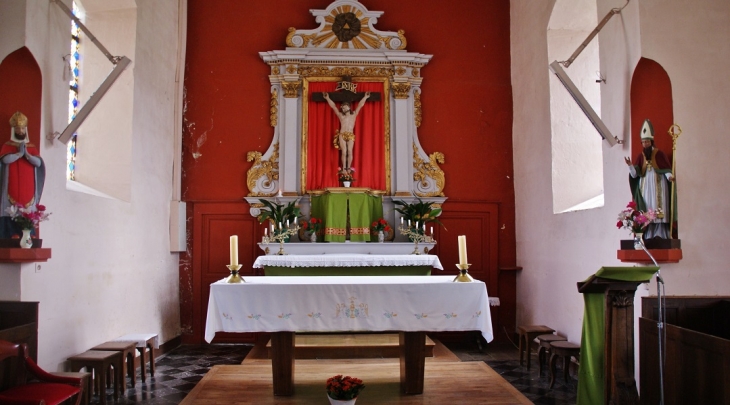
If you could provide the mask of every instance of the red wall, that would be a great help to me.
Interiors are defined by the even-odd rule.
[[[641,58],[634,72],[631,85],[631,159],[636,158],[641,152],[640,132],[645,119],[649,119],[654,127],[656,147],[663,151],[671,160],[672,154],[672,140],[668,133],[669,128],[673,123],[673,104],[671,82],[667,73],[661,65],[651,59]]]
[[[444,215],[458,215],[496,210],[497,240],[496,258],[485,254],[490,263],[476,263],[477,267],[496,272],[494,267],[515,267],[514,202],[512,147],[512,101],[510,67],[509,1],[462,0],[453,2],[434,0],[362,0],[368,10],[384,12],[374,27],[382,31],[405,30],[408,51],[434,55],[431,62],[421,70],[422,86],[423,122],[418,131],[421,144],[427,153],[444,152],[446,163],[440,166],[446,175]],[[193,206],[198,202],[212,203],[236,202],[248,207],[242,198],[247,195],[246,174],[251,164],[245,161],[247,151],[265,152],[271,141],[274,129],[269,125],[270,69],[260,58],[257,52],[284,49],[288,27],[312,29],[318,26],[308,10],[327,8],[331,0],[281,0],[273,2],[189,0],[186,73],[186,107],[183,152],[183,199]],[[181,286],[182,312],[199,316],[198,300],[207,298],[195,281],[202,269],[196,267],[197,258],[184,257],[181,262]],[[488,286],[490,295],[500,295],[503,323],[514,332],[514,272],[488,276],[493,280]],[[447,231],[440,230],[437,239],[447,257],[440,256],[445,269],[457,262],[450,254],[462,230],[451,227]],[[261,239],[254,226],[254,235],[239,236],[241,246]],[[184,328],[193,333],[197,321],[183,319]],[[476,244],[484,234],[467,235]],[[495,336],[502,336],[501,326],[495,325]],[[208,237],[193,229],[194,237]],[[202,254],[193,249],[191,255]]]

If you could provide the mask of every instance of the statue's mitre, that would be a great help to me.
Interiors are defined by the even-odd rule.
[[[654,131],[653,126],[650,120],[646,119],[643,124],[641,131],[640,139],[643,140],[654,140]]]
[[[12,127],[27,127],[28,123],[28,119],[25,115],[18,111],[11,118],[9,122]]]

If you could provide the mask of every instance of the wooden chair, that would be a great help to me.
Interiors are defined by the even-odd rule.
[[[18,344],[0,340],[0,363],[10,363],[4,369],[9,372],[11,377],[16,376],[15,383],[11,386],[0,391],[0,404],[9,405],[25,405],[34,404],[57,405],[75,397],[72,404],[79,405],[83,394],[82,378],[55,376],[41,369],[28,355],[27,344]],[[32,377],[31,383],[28,377]]]

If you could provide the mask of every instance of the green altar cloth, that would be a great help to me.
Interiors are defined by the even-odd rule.
[[[311,197],[311,216],[323,219],[324,241],[329,242],[345,242],[348,216],[349,210],[350,232],[350,240],[354,242],[366,242],[372,240],[370,229],[371,223],[383,217],[382,197],[360,192],[352,193],[329,193]]]
[[[581,341],[580,364],[578,382],[577,405],[584,405],[603,404],[605,391],[604,381],[605,317],[605,295],[601,293],[584,293],[584,300],[585,307]],[[621,281],[648,282],[660,267],[650,266],[643,267],[603,267],[585,281],[588,283],[598,278]]]

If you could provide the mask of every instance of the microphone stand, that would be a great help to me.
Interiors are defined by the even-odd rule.
[[[660,270],[657,270],[656,276],[657,284],[658,310],[658,318],[657,322],[658,334],[658,352],[659,362],[660,384],[660,405],[664,405],[664,375],[663,371],[664,367],[665,354],[663,348],[666,341],[666,332],[664,326],[664,319],[665,303],[663,299],[664,282],[660,274]],[[655,266],[659,269],[658,264],[652,254],[646,249],[643,238],[635,235],[634,237],[635,243],[639,243],[641,247],[646,253],[652,261]]]

